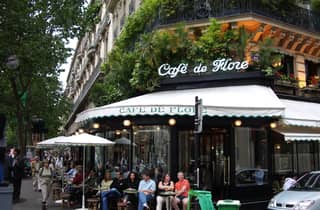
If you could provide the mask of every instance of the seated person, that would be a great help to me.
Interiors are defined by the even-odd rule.
[[[129,172],[128,178],[127,178],[125,182],[125,187],[128,189],[133,190],[138,190],[139,182],[138,175],[134,172]],[[132,203],[132,202],[136,201],[136,194],[125,194],[123,202],[126,204]]]
[[[125,183],[126,180],[123,177],[123,176],[122,172],[118,171],[115,174],[115,178],[114,178],[112,183],[110,187],[113,188],[117,189],[118,191],[121,195],[123,194],[123,190],[127,189],[126,188]]]
[[[138,191],[139,194],[138,195],[139,199],[138,210],[143,210],[144,208],[149,209],[150,209],[147,203],[149,201],[152,199],[153,199],[156,188],[156,185],[154,181],[150,178],[150,174],[149,171],[144,171],[142,174],[142,179],[139,184]]]
[[[175,190],[176,194],[174,199],[172,201],[172,206],[175,210],[179,210],[178,205],[180,203],[182,203],[183,209],[184,210],[188,209],[187,208],[188,202],[188,193],[190,189],[190,184],[188,180],[184,179],[184,173],[182,172],[178,172],[177,177],[178,177],[178,181],[175,185]]]
[[[108,171],[105,173],[105,177],[102,181],[101,186],[102,190],[101,194],[102,204],[102,210],[108,210],[108,203],[110,200],[111,199],[116,199],[121,197],[122,187],[123,185],[124,187],[124,182],[121,177],[121,173],[119,172],[117,172],[116,177],[118,177],[111,181],[111,175]]]
[[[156,210],[162,210],[162,206],[165,201],[166,203],[166,209],[170,209],[169,206],[170,204],[171,206],[171,201],[173,197],[171,196],[170,195],[169,200],[167,196],[161,196],[161,192],[173,191],[174,189],[174,184],[172,180],[171,182],[171,178],[169,174],[166,174],[158,184],[158,191],[159,195],[157,197],[157,205]]]
[[[77,169],[77,172],[74,178],[73,179],[72,184],[78,185],[82,184],[83,180],[83,171],[81,166],[79,166],[75,169]]]
[[[92,197],[95,193],[96,195],[97,190],[94,189],[97,187],[98,178],[96,174],[95,170],[90,170],[89,174],[85,181],[86,189],[86,193],[85,191],[86,197]]]
[[[83,171],[81,166],[78,166],[77,169],[78,172],[77,173],[73,179],[72,184],[70,187],[71,198],[70,199],[72,204],[75,201],[80,203],[81,202],[82,188],[83,187],[77,187],[74,185],[81,185],[83,182]]]
[[[74,178],[75,176],[78,172],[77,168],[73,162],[70,163],[70,168],[66,173],[70,178]]]

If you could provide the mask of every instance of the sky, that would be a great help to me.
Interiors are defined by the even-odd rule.
[[[60,74],[59,80],[61,81],[61,82],[64,90],[66,86],[66,82],[70,68],[71,62],[73,57],[74,51],[73,51],[71,56],[67,59],[67,63],[66,63],[62,65],[62,69],[66,70]],[[74,39],[70,40],[69,44],[67,44],[67,47],[71,47],[69,48],[75,49],[77,44],[77,39]]]

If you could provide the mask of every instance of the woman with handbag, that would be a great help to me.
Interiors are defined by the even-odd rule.
[[[43,206],[47,206],[47,202],[49,198],[51,190],[53,179],[54,174],[52,168],[49,167],[49,163],[46,159],[43,163],[43,167],[39,169],[39,175],[40,187],[42,195],[42,202]]]

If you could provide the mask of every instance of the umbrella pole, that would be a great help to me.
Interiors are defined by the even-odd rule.
[[[85,209],[85,160],[86,156],[85,151],[85,146],[83,146],[83,156],[84,154],[83,159],[83,184],[82,182],[83,186],[83,190],[82,201],[82,209]]]

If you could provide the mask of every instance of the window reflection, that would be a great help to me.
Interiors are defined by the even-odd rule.
[[[138,172],[142,172],[146,168],[151,169],[154,173],[156,181],[160,175],[164,172],[169,172],[169,163],[170,139],[169,126],[134,126],[133,129],[134,146],[133,149],[133,168]]]
[[[260,185],[267,184],[268,177],[267,164],[267,135],[265,129],[260,129],[244,127],[235,128],[235,145],[236,179],[235,181],[237,186]]]

